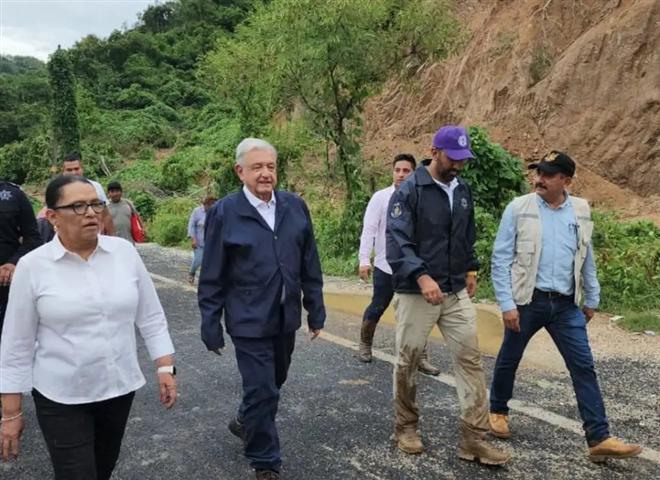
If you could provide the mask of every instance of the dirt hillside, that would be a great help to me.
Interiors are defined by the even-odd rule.
[[[432,134],[443,123],[479,124],[488,127],[494,139],[528,162],[537,159],[551,148],[567,151],[579,164],[575,191],[596,203],[622,211],[629,217],[646,216],[660,222],[660,26],[660,0],[456,0],[456,10],[471,32],[466,48],[446,62],[419,67],[412,80],[393,82],[367,106],[365,113],[366,141],[365,154],[380,163],[398,151],[407,150],[421,156],[427,154]]]

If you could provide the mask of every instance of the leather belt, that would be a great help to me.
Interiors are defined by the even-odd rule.
[[[573,295],[565,295],[561,293],[552,291],[543,291],[535,288],[533,294],[533,300],[540,299],[545,299],[549,300],[556,299],[573,299]]]

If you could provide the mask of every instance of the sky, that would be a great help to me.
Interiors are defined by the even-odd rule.
[[[133,26],[138,20],[138,14],[151,4],[158,3],[158,0],[0,0],[0,54],[11,55],[31,56],[44,60],[57,48],[58,44],[63,48],[69,48],[77,41],[89,34],[94,34],[99,37],[106,37],[114,30]]]

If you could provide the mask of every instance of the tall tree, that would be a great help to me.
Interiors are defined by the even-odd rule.
[[[55,147],[55,161],[63,155],[69,152],[80,151],[80,136],[75,91],[75,81],[71,64],[67,52],[59,47],[48,63],[49,80],[52,94],[52,116],[53,136]]]

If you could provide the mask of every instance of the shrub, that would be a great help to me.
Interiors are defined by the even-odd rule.
[[[593,238],[598,274],[601,286],[601,309],[615,313],[624,310],[644,311],[654,309],[660,309],[660,229],[648,221],[629,223],[619,222],[614,214],[594,212],[595,225]]]
[[[141,191],[130,192],[130,199],[133,203],[136,209],[144,221],[150,221],[155,215],[157,207],[157,202],[156,197],[148,192]]]
[[[155,214],[149,223],[147,229],[150,239],[161,245],[170,246],[184,245],[187,241],[187,225],[190,213],[198,205],[193,199],[187,198],[170,198],[161,202],[158,206]]]
[[[468,162],[460,175],[469,183],[475,199],[475,203],[494,215],[498,217],[510,200],[516,196],[527,191],[528,187],[521,161],[506,150],[500,145],[491,141],[486,129],[476,126],[470,126],[469,131],[471,142],[471,148],[476,158]]]
[[[529,65],[530,81],[529,86],[535,85],[547,75],[553,64],[553,59],[548,47],[544,45],[537,45],[532,52],[530,66]]]
[[[211,177],[211,166],[214,162],[214,155],[212,150],[202,147],[194,147],[178,151],[164,160],[161,166],[161,173],[159,181],[159,186],[164,189],[173,192],[184,193],[204,174]]]

